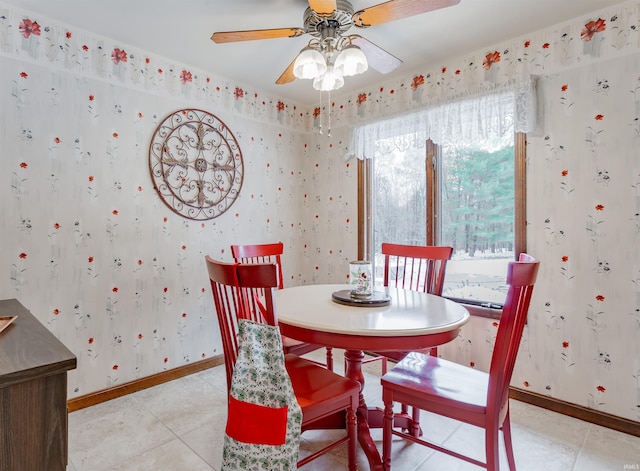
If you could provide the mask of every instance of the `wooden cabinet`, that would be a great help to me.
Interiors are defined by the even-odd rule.
[[[67,371],[76,368],[76,357],[21,304],[16,299],[0,300],[0,316],[19,316],[0,335],[0,471],[62,471],[66,469],[68,453],[67,404]]]

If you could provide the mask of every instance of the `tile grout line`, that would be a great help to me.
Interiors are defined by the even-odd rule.
[[[437,454],[441,454],[443,453],[431,448],[425,447],[431,451],[425,458],[423,461],[421,461],[413,471],[420,471],[424,469],[423,465],[427,464],[427,462]],[[456,421],[457,425],[450,433],[441,440],[439,444],[443,446],[464,426],[464,422]]]
[[[576,454],[574,463],[572,467],[572,471],[581,471],[576,468],[580,457],[583,452],[585,446],[589,435],[594,425],[593,424],[589,424],[585,433],[581,444],[577,454]]]

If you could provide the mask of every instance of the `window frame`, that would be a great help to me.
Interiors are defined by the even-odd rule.
[[[373,168],[372,159],[359,159],[358,164],[358,201],[357,205],[358,215],[358,258],[362,260],[373,258],[372,193]],[[516,132],[514,138],[514,243],[516,258],[526,251],[526,133]],[[426,145],[426,154],[425,159],[427,182],[436,182],[428,186],[426,206],[426,237],[428,245],[436,245],[436,240],[438,217],[438,187],[436,167],[440,147],[428,138]],[[489,318],[499,319],[502,313],[502,306],[496,307],[473,303],[469,300],[457,298],[449,298],[464,305],[472,315]]]

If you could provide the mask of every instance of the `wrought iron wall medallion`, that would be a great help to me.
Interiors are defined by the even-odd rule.
[[[149,150],[150,170],[155,189],[165,204],[176,213],[186,218],[194,220],[208,220],[219,216],[229,209],[239,195],[242,186],[244,173],[242,154],[238,143],[232,132],[215,116],[205,111],[194,109],[184,109],[175,112],[164,119],[158,126],[153,134]]]

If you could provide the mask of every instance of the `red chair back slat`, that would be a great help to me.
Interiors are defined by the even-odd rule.
[[[227,387],[230,387],[233,369],[237,359],[238,343],[237,337],[238,331],[237,313],[239,312],[239,292],[235,287],[237,283],[237,279],[236,270],[237,264],[231,264],[214,261],[211,257],[207,256],[205,258],[219,324],[225,360],[225,367],[227,383]]]
[[[384,256],[384,286],[392,286],[439,295],[442,293],[447,262],[451,257],[454,248],[447,246],[416,246],[386,243],[382,243],[381,251]]]
[[[253,319],[260,319],[260,321],[271,325],[277,325],[277,321],[273,303],[273,289],[278,288],[277,267],[274,263],[261,264],[237,265],[237,275],[241,293],[245,313],[249,312]]]
[[[489,376],[489,385],[487,399],[488,413],[490,408],[499,408],[498,412],[503,411],[501,415],[500,421],[505,418],[501,416],[509,410],[505,407],[509,396],[509,385],[513,372],[526,320],[534,285],[539,267],[539,262],[527,254],[522,254],[517,262],[509,262],[507,274],[507,283],[509,288],[500,320],[491,361]]]
[[[231,245],[232,255],[237,263],[250,263],[254,264],[269,263],[275,263],[277,266],[277,275],[278,283],[277,287],[281,289],[284,287],[282,271],[281,257],[283,253],[284,246],[281,241],[276,243],[241,245]]]

